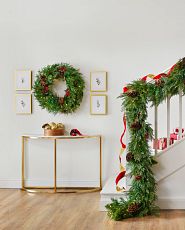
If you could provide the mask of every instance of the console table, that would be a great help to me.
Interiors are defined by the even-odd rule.
[[[24,190],[30,192],[40,192],[42,188],[43,189],[52,189],[52,193],[56,193],[60,192],[64,193],[68,192],[72,193],[76,192],[77,193],[98,191],[102,189],[102,139],[101,135],[97,135],[89,136],[91,135],[75,136],[52,136],[32,135],[23,135],[22,138],[22,190]],[[99,163],[100,161],[99,168],[100,172],[99,177],[99,187],[57,187],[57,140],[77,139],[80,141],[80,139],[84,139],[85,138],[95,138],[99,139]],[[53,143],[54,170],[53,187],[41,186],[26,186],[25,183],[25,140],[29,140],[27,139],[44,139],[51,140]],[[62,189],[61,191],[57,191],[57,189]],[[47,192],[49,191],[44,190]]]

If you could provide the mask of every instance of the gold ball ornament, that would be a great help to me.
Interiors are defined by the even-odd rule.
[[[51,123],[50,124],[52,130],[57,129],[57,124],[53,122]]]

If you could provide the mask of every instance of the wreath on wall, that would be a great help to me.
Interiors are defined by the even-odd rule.
[[[79,107],[83,97],[83,91],[85,87],[85,83],[82,75],[79,70],[70,65],[65,63],[60,63],[62,64],[57,64],[49,65],[41,69],[36,76],[36,79],[33,88],[34,95],[37,100],[42,108],[46,109],[50,112],[55,114],[59,113],[63,113],[68,114],[74,112]],[[65,94],[61,97],[56,94],[53,89],[54,83],[61,80],[66,82],[67,89],[65,90]]]
[[[136,216],[140,217],[148,215],[159,213],[159,208],[154,204],[157,199],[156,190],[156,182],[152,170],[153,165],[157,163],[151,152],[148,142],[153,136],[153,131],[150,124],[147,123],[147,119],[148,115],[147,110],[148,102],[152,103],[152,106],[157,106],[167,98],[176,95],[180,92],[185,96],[185,58],[183,58],[173,66],[168,73],[162,73],[156,76],[153,76],[153,81],[147,82],[148,75],[138,80],[134,81],[123,88],[123,93],[119,96],[123,100],[122,105],[122,109],[124,110],[130,135],[130,141],[128,144],[126,159],[131,172],[132,181],[132,185],[128,193],[127,199],[121,199],[119,200],[113,199],[111,203],[106,206],[110,217],[115,220],[120,220]]]

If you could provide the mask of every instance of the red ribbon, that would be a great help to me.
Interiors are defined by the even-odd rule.
[[[166,74],[170,75],[172,71],[173,71],[176,65],[175,63],[170,69],[168,73]]]
[[[161,73],[157,75],[152,79],[157,80],[158,80],[162,78],[163,77],[167,77],[167,74],[163,73]]]
[[[120,138],[120,141],[122,148],[126,148],[126,146],[123,142],[123,138],[125,134],[126,130],[126,117],[127,116],[123,115],[123,120],[124,130]]]
[[[119,158],[121,171],[116,178],[115,183],[116,183],[116,187],[117,185],[121,179],[125,176],[126,171],[123,167],[121,163],[121,154],[120,152]],[[123,149],[123,152],[126,147],[126,144],[123,143],[123,138],[125,134],[126,130],[126,117],[127,116],[123,115],[123,123],[124,129],[122,134],[121,135],[120,139],[121,147],[122,147],[121,152]]]
[[[117,176],[115,181],[116,185],[118,184],[121,179],[125,176],[126,171],[121,171],[123,172],[120,172],[118,176]]]
[[[148,76],[147,75],[141,78],[142,81],[146,81]]]
[[[82,132],[81,134],[80,131],[77,129],[73,129],[70,131],[70,135],[73,136],[79,136],[77,135],[82,136]]]
[[[154,77],[153,78],[154,80],[158,80],[162,78],[163,77],[168,77],[168,74],[169,76],[174,69],[177,64],[174,64],[170,69],[167,74],[163,73],[161,73],[157,75]],[[144,81],[145,82],[150,75],[152,75],[153,74],[149,74],[149,75],[147,75],[143,77],[142,76],[140,80]],[[123,93],[125,93],[129,90],[128,89],[127,87],[123,87]]]

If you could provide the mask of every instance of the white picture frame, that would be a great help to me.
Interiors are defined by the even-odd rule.
[[[93,115],[106,115],[107,113],[107,95],[101,94],[92,94],[94,95],[90,95],[90,114]]]
[[[106,92],[107,90],[107,72],[105,71],[94,71],[90,73],[90,91],[93,92]]]
[[[16,70],[15,73],[15,90],[18,91],[28,91],[32,90],[32,71],[30,70]]]
[[[31,114],[32,112],[32,95],[30,94],[16,94],[15,97],[15,106],[16,114]]]

